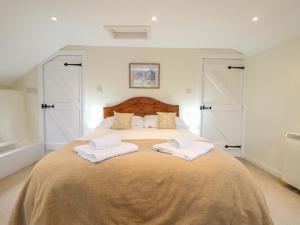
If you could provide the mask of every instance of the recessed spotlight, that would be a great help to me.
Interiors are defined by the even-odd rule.
[[[51,19],[53,21],[57,21],[57,18],[52,16]]]
[[[156,16],[152,16],[152,21],[157,21],[157,17]]]
[[[260,19],[257,17],[253,17],[252,20],[254,22],[256,22]]]

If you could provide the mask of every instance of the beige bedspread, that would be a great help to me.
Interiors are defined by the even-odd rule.
[[[63,147],[62,149],[48,155],[35,166],[20,195],[10,220],[10,225],[128,225],[135,224],[162,225],[273,225],[264,197],[250,174],[238,161],[220,150],[215,149],[210,152],[191,162],[169,155],[150,150],[150,146],[163,141],[159,140],[138,140],[129,142],[139,144],[141,151],[107,160],[98,164],[94,164],[82,159],[72,151],[73,146],[83,143],[79,141],[73,142]]]

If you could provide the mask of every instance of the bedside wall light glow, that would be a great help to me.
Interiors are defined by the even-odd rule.
[[[199,134],[200,134],[200,120],[201,116],[199,108],[196,104],[189,104],[187,105],[183,105],[181,108],[181,110],[180,115],[183,120],[189,127],[191,131],[196,133]]]
[[[102,113],[103,106],[95,104],[90,108],[88,110],[88,119],[87,117],[88,125],[88,129],[91,130],[96,128],[100,123],[103,118]]]

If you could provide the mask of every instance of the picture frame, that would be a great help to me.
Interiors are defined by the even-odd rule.
[[[156,89],[160,88],[160,64],[158,63],[130,63],[129,66],[129,88],[135,88],[152,89]]]

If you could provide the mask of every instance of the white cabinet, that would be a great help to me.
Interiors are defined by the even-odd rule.
[[[297,188],[298,189],[300,189],[300,134],[294,133],[287,133],[286,138],[285,158],[283,170],[282,179],[289,184]]]

